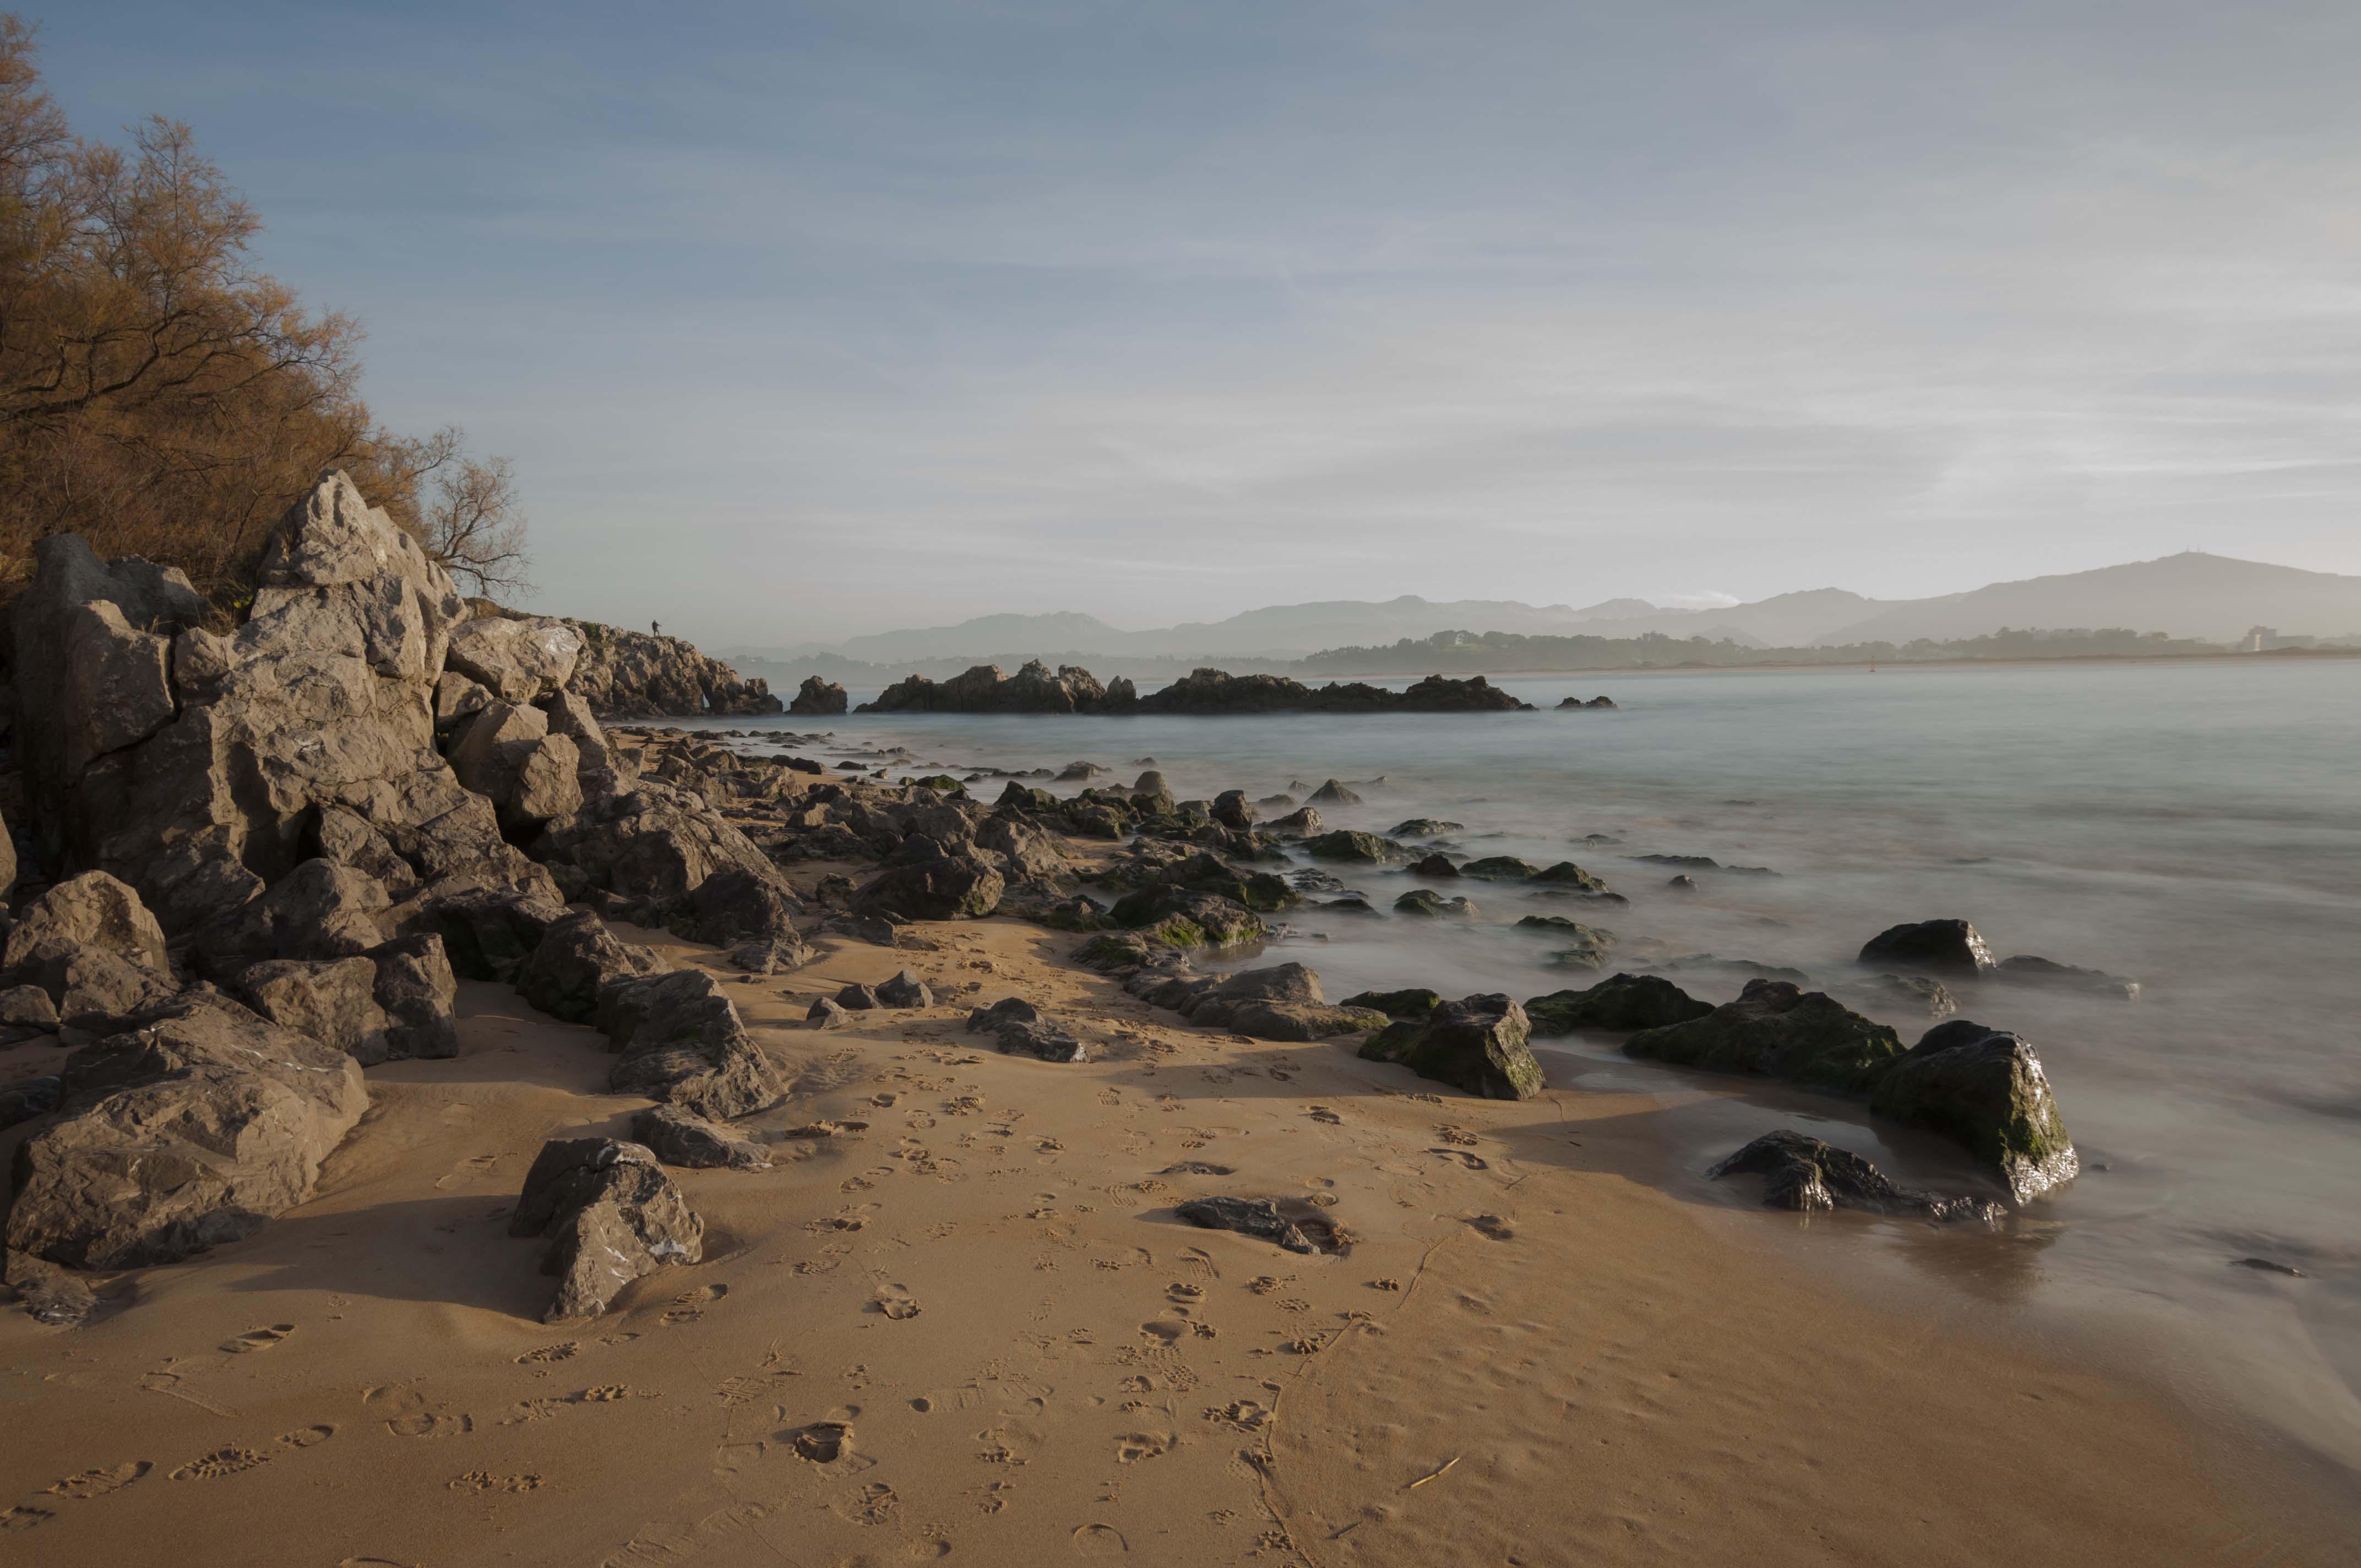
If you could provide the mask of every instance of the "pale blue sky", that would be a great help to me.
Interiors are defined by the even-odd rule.
[[[1402,5],[1376,0],[609,5],[79,5],[40,10],[47,71],[79,129],[103,135],[150,110],[186,119],[265,215],[269,268],[370,327],[368,392],[382,418],[415,430],[455,420],[521,466],[546,607],[735,643],[782,642],[1008,610],[1077,609],[1142,626],[1312,598],[1742,596],[1830,585],[1896,598],[2197,547],[2361,574],[2361,5],[2285,3]]]

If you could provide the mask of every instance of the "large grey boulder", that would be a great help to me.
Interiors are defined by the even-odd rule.
[[[653,974],[661,967],[654,954],[643,947],[621,942],[597,915],[586,911],[570,913],[548,927],[537,945],[515,972],[515,987],[522,997],[536,1009],[570,1022],[587,1022],[598,1015],[600,992],[609,982]]]
[[[51,937],[32,944],[0,973],[0,985],[37,990],[49,998],[60,1025],[92,1034],[112,1033],[120,1022],[167,1003],[177,992],[171,980],[96,945]]]
[[[447,754],[460,784],[492,801],[500,821],[512,829],[528,829],[579,811],[584,799],[579,778],[580,756],[573,739],[550,732],[548,717],[542,709],[495,700],[458,729]]]
[[[617,981],[601,989],[597,1024],[620,1056],[609,1079],[614,1092],[643,1094],[712,1120],[730,1121],[778,1102],[787,1092],[774,1067],[753,1042],[736,1010],[713,977],[702,970],[687,970]]]
[[[456,1058],[459,1047],[455,1010],[456,981],[441,937],[433,933],[416,932],[394,939],[368,954],[375,970],[372,997],[386,1017],[385,1059]]]
[[[549,1239],[541,1271],[558,1277],[558,1288],[543,1321],[554,1322],[601,1314],[627,1283],[661,1268],[701,1260],[704,1224],[661,1168],[653,1152],[642,1145],[600,1137],[547,1141],[530,1169],[509,1228],[512,1236],[542,1236]]]
[[[273,1025],[216,997],[193,1000],[156,1021],[80,1049],[66,1060],[60,1119],[26,1141],[17,1153],[5,1245],[75,1267],[121,1268],[169,1263],[251,1234],[276,1215],[310,1197],[322,1163],[367,1110],[368,1095],[358,1065],[344,1051]]]
[[[0,967],[13,969],[41,944],[59,940],[99,948],[162,977],[170,974],[164,932],[132,887],[108,873],[92,871],[56,884],[18,910],[7,938]]]
[[[254,964],[239,977],[238,989],[250,1007],[262,1018],[348,1053],[365,1067],[385,1060],[390,1054],[387,1016],[375,999],[377,965],[368,958],[352,958],[315,961],[278,959]]]
[[[513,981],[524,963],[537,949],[549,930],[568,916],[566,907],[553,897],[507,892],[471,892],[434,900],[423,912],[420,925],[440,938],[449,967],[459,976],[478,981]]]
[[[264,894],[206,923],[196,934],[192,948],[199,967],[208,977],[225,981],[257,963],[276,959],[321,959],[357,956],[376,948],[388,939],[391,900],[383,885],[363,871],[320,857],[300,863]]]
[[[565,621],[552,619],[494,616],[470,620],[453,631],[447,655],[447,667],[472,680],[503,702],[515,705],[528,704],[560,692],[574,673],[585,644],[580,632]]]
[[[1221,1028],[1258,1039],[1301,1042],[1385,1028],[1388,1015],[1367,1008],[1327,1005],[1317,973],[1301,964],[1290,962],[1216,978],[1179,977],[1146,992],[1147,1001],[1172,1008],[1199,1026]]]
[[[450,636],[467,609],[447,575],[341,473],[326,476],[280,520],[267,543],[248,619],[227,637],[205,627],[212,608],[178,575],[134,559],[101,562],[79,538],[45,539],[36,548],[36,573],[15,614],[20,752],[37,819],[56,826],[54,850],[68,870],[104,870],[134,886],[168,934],[177,937],[236,911],[320,849],[313,831],[330,806],[357,818],[375,835],[357,854],[388,844],[422,883],[552,890],[546,877],[501,839],[493,810],[460,787],[434,749],[434,695]],[[154,638],[169,640],[170,715],[154,686]],[[94,718],[90,692],[119,697]]]
[[[776,906],[793,912],[801,905],[770,858],[700,797],[658,780],[642,778],[627,790],[586,799],[580,811],[552,822],[531,847],[535,859],[560,871],[576,898],[600,891],[647,907],[651,920],[688,909],[688,897],[719,872],[744,872],[744,880],[728,885],[732,892],[758,883],[774,893]]]

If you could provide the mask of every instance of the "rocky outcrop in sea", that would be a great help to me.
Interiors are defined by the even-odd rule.
[[[1532,707],[1492,686],[1481,676],[1455,679],[1433,674],[1400,692],[1363,683],[1332,683],[1315,688],[1276,674],[1233,675],[1219,670],[1202,668],[1144,697],[1137,695],[1132,682],[1122,676],[1103,685],[1085,669],[1064,665],[1053,674],[1041,661],[1030,661],[1011,677],[995,665],[979,665],[941,683],[915,674],[889,687],[857,712],[906,712],[1238,715],[1290,712],[1336,713],[1532,711]]]

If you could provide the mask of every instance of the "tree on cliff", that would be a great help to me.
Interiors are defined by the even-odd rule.
[[[292,290],[254,268],[250,249],[260,222],[181,125],[157,117],[131,129],[127,148],[81,140],[41,85],[29,25],[0,15],[0,597],[21,586],[32,540],[55,532],[80,532],[104,554],[138,554],[180,567],[216,597],[236,598],[272,521],[327,467],[345,467],[367,495],[486,591],[522,584],[522,526],[506,463],[467,459],[456,430],[409,441],[378,431],[357,392],[359,326],[346,315],[304,310]]]

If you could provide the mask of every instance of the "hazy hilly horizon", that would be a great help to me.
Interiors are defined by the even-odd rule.
[[[1126,630],[1084,611],[988,615],[947,626],[888,630],[836,641],[730,648],[730,657],[769,663],[825,654],[869,663],[970,658],[982,662],[1039,657],[1194,657],[1285,661],[1339,647],[1381,645],[1450,630],[1628,638],[1653,633],[1733,641],[1752,647],[1792,647],[1981,636],[2005,627],[2054,629],[2114,627],[2226,642],[2259,623],[2290,634],[2336,636],[2361,630],[2361,576],[2321,573],[2191,551],[2078,573],[2042,576],[1918,599],[1880,601],[1837,587],[1787,593],[1726,606],[1687,609],[1617,597],[1582,607],[1496,599],[1432,601],[1412,594],[1383,601],[1334,600],[1262,606],[1217,621]]]

